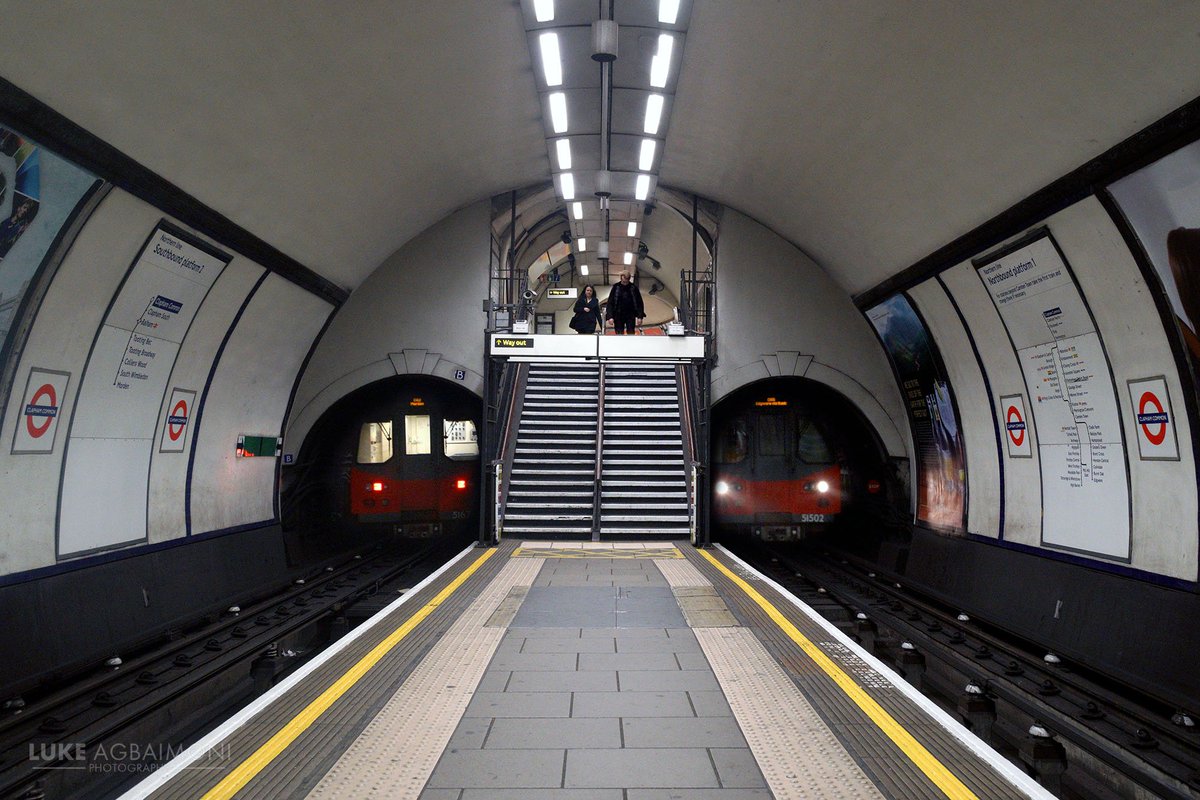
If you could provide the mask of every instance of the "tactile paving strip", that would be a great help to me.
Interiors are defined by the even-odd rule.
[[[743,628],[696,628],[694,632],[716,676],[769,787],[777,800],[839,800],[883,797],[870,779],[865,775],[790,679],[751,632]]]
[[[594,547],[590,548],[580,547],[573,548],[561,547],[538,547],[520,546],[512,554],[512,558],[575,559],[619,559],[623,560],[646,559],[683,559],[684,557],[676,547],[648,547],[642,548]]]
[[[541,559],[511,560],[434,647],[386,705],[311,792],[310,798],[417,798],[467,706],[507,629],[486,625],[514,587],[530,585],[544,563]]]
[[[707,578],[690,562],[682,559],[682,553],[679,559],[656,559],[655,563],[667,582],[673,589],[685,587],[712,587],[712,582]]]

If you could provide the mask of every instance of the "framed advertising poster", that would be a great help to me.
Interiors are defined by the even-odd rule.
[[[907,296],[899,294],[869,309],[866,314],[883,344],[903,393],[914,440],[917,459],[917,520],[932,527],[953,532],[963,532],[966,509],[965,455],[957,411],[949,381],[928,329]]]

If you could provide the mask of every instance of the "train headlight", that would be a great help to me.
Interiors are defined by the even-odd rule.
[[[817,491],[823,494],[829,492],[830,486],[828,482],[824,480],[819,480],[816,484]]]
[[[382,482],[373,482],[370,487],[371,491],[377,492],[381,492],[384,488]]]
[[[467,487],[467,481],[464,479],[458,479],[456,482],[456,488],[459,490],[465,490]]]
[[[724,481],[718,481],[715,486],[716,493],[722,495],[726,494],[730,491],[730,487],[728,483]]]

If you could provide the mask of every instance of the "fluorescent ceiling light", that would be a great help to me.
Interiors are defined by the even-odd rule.
[[[536,21],[541,22],[553,21],[555,15],[554,6],[554,0],[533,0],[533,3]],[[662,13],[660,9],[660,18]]]
[[[574,196],[575,190],[573,176],[570,172],[560,173],[560,184],[564,200],[572,200]]]
[[[632,237],[636,236],[637,232],[637,222],[631,221],[628,224],[627,232],[627,236]]]
[[[569,139],[556,139],[556,146],[558,165],[560,170],[570,170],[572,167],[572,160]]]
[[[623,258],[623,263],[626,265],[631,265],[633,261],[633,254],[630,252],[625,252]]]
[[[566,98],[564,92],[556,92],[549,95],[549,103],[553,129],[557,133],[566,133],[568,125]]]
[[[650,171],[652,167],[656,148],[656,140],[647,138],[642,140],[639,161],[639,170],[644,171]]]
[[[657,134],[661,121],[664,103],[664,99],[663,95],[657,94],[650,94],[648,97],[644,125],[644,132],[648,134]],[[565,98],[564,100],[564,129],[565,131]]]
[[[579,237],[575,240],[577,247],[577,252],[583,251],[587,249],[586,242],[586,237]]]
[[[562,84],[562,70],[557,33],[552,32],[540,34],[539,39],[545,79],[548,86],[558,86]],[[660,51],[662,45],[660,36]]]
[[[650,180],[650,176],[645,174],[640,174],[637,179],[635,190],[635,198],[640,201],[646,199],[649,193]]]
[[[652,60],[650,75],[651,86],[659,88],[665,87],[669,70],[673,45],[673,37],[667,34],[660,34],[658,51]]]
[[[675,24],[680,5],[679,0],[660,0],[659,6],[658,21],[665,24]],[[551,8],[551,14],[553,13]]]
[[[583,209],[582,202],[574,202],[572,205],[572,214],[575,220],[580,220],[583,216]]]
[[[579,270],[581,275],[586,276],[589,274],[588,266],[585,264],[579,264]]]

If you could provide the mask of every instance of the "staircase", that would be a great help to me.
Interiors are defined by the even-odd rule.
[[[688,538],[690,533],[676,364],[647,362],[609,362],[605,368],[605,392],[603,454],[599,532],[601,538],[650,538],[673,539]]]
[[[504,536],[585,539],[592,538],[593,522],[599,383],[598,365],[594,363],[535,363],[530,365],[512,464],[503,527]]]

